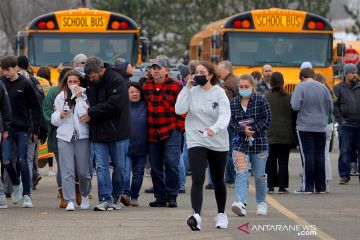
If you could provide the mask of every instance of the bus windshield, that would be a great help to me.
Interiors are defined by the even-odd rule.
[[[75,33],[77,34],[69,33],[34,33],[29,36],[29,52],[28,57],[30,62],[35,66],[47,65],[56,66],[60,63],[64,63],[64,65],[69,65],[74,56],[79,53],[83,53],[88,56],[96,56],[101,58],[105,62],[112,63],[119,58],[123,58],[132,63],[136,62],[136,53],[134,53],[134,34],[104,34],[98,33],[94,34],[90,33]]]
[[[269,33],[264,32],[258,33],[241,33],[229,32],[224,36],[228,38],[228,49],[224,48],[224,53],[229,60],[236,66],[261,66],[265,64],[269,64],[273,66],[280,66],[299,67],[302,62],[306,61],[310,61],[314,67],[327,67],[331,64],[332,54],[332,39],[331,35],[323,34]]]

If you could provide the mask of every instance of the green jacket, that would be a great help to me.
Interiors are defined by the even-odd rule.
[[[269,144],[289,144],[291,145],[296,144],[296,138],[295,125],[296,119],[294,119],[294,113],[292,110],[290,102],[291,98],[291,94],[285,92],[285,95],[281,95],[279,91],[273,92],[269,91],[264,94],[268,100],[270,106],[272,117],[272,123],[270,127],[267,132],[268,134],[268,140]]]
[[[42,105],[43,112],[43,116],[45,120],[48,125],[48,151],[51,152],[58,152],[58,150],[56,134],[57,127],[53,126],[51,123],[51,116],[54,111],[54,102],[57,95],[58,91],[60,88],[60,86],[51,87],[43,102],[43,107]]]

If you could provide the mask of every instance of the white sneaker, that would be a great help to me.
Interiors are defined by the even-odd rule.
[[[82,209],[89,209],[89,197],[87,196],[82,196],[82,199],[80,207]]]
[[[227,229],[228,223],[228,219],[226,214],[224,213],[218,213],[218,215],[214,218],[216,219],[214,219],[216,223],[215,226],[217,228],[223,229]]]
[[[239,216],[246,216],[246,208],[244,204],[242,202],[238,201],[232,204],[232,208],[231,208],[233,212]]]
[[[6,203],[5,196],[4,195],[0,195],[0,209],[4,209],[8,208],[8,207]]]
[[[192,229],[190,230],[197,231],[201,230],[201,218],[199,214],[193,213],[192,216],[191,214],[187,220],[187,222],[188,226]]]
[[[257,204],[257,213],[255,214],[260,215],[267,215],[267,204],[264,202],[260,202],[262,203]]]
[[[33,208],[32,200],[31,199],[29,195],[24,195],[23,200],[23,208]]]
[[[23,188],[21,182],[20,185],[14,185],[13,188],[13,192],[11,193],[11,197],[13,204],[17,204],[22,198],[22,196]]]
[[[52,171],[49,171],[48,173],[48,177],[51,177],[56,176],[56,172]]]
[[[66,211],[74,211],[75,210],[74,203],[75,202],[69,201],[66,208]]]

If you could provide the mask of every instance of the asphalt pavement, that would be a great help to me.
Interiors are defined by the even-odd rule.
[[[166,208],[152,208],[147,205],[153,199],[153,195],[144,193],[144,189],[152,185],[150,177],[145,177],[139,200],[140,207],[123,207],[120,211],[104,212],[96,212],[92,210],[82,210],[78,208],[73,212],[67,212],[63,209],[58,208],[58,203],[55,177],[47,177],[47,167],[40,170],[43,175],[36,191],[32,193],[34,208],[30,209],[21,208],[21,205],[12,205],[8,199],[9,209],[0,209],[0,239],[32,239],[36,240],[49,239],[85,240],[94,239],[173,239],[267,239],[359,239],[360,229],[359,219],[360,215],[359,201],[360,197],[360,185],[357,177],[353,177],[348,185],[338,185],[339,179],[337,171],[338,145],[336,140],[331,156],[333,175],[333,179],[330,184],[331,193],[326,194],[296,195],[291,192],[300,186],[300,179],[301,165],[299,153],[295,151],[291,153],[289,166],[290,180],[289,195],[274,194],[268,195],[268,216],[257,216],[254,189],[254,181],[250,178],[248,213],[247,217],[239,217],[231,212],[231,204],[235,199],[234,188],[228,187],[228,194],[226,210],[229,218],[229,229],[214,229],[214,219],[216,212],[216,204],[213,190],[204,190],[204,200],[202,214],[202,231],[192,232],[186,224],[186,220],[191,212],[190,195],[191,177],[187,177],[187,183],[186,194],[179,195],[178,200],[179,207],[174,209]],[[96,178],[94,178],[91,205],[94,206],[97,202]]]

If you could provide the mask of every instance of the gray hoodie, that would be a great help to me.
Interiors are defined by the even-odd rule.
[[[291,105],[293,110],[298,112],[297,117],[296,125],[296,129],[300,131],[311,132],[325,132],[328,121],[328,116],[332,113],[333,109],[333,105],[331,96],[329,91],[324,84],[321,83],[314,80],[307,80],[298,84],[295,89],[291,99]]]

